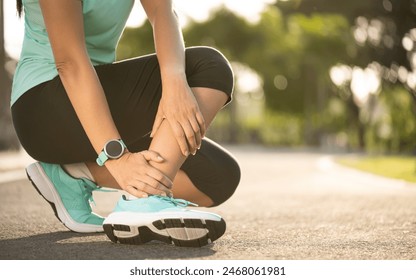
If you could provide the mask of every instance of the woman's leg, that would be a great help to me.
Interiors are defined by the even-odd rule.
[[[164,122],[152,140],[148,149],[158,152],[166,160],[162,163],[152,163],[169,177],[174,178],[174,182],[173,193],[176,198],[183,198],[195,202],[202,206],[210,206],[221,203],[230,196],[235,189],[239,181],[240,172],[238,166],[231,156],[221,149],[221,148],[210,143],[203,146],[212,148],[205,148],[197,154],[203,153],[205,150],[217,156],[211,156],[210,160],[212,165],[218,164],[221,161],[229,163],[228,173],[223,175],[230,177],[227,181],[230,186],[222,186],[217,182],[211,185],[224,188],[223,192],[229,194],[225,195],[216,195],[219,200],[214,202],[212,198],[202,191],[200,185],[206,185],[203,191],[207,192],[210,188],[209,184],[204,182],[205,177],[197,173],[204,172],[208,172],[204,162],[209,156],[196,157],[190,156],[187,161],[192,162],[188,165],[186,172],[179,170],[186,159],[181,152],[168,123]],[[203,48],[192,48],[187,50],[187,71],[188,81],[194,93],[207,126],[211,123],[217,113],[224,105],[230,99],[229,95],[232,89],[232,72],[230,72],[228,64],[221,54],[210,48]],[[98,184],[104,186],[117,187],[117,184],[108,171],[104,168],[100,168],[94,163],[89,163],[88,165]],[[196,164],[190,164],[197,161],[200,170],[191,167]],[[210,171],[215,171],[219,168],[211,168]],[[215,87],[220,89],[214,89],[210,87]],[[204,157],[204,161],[199,159]],[[229,189],[232,191],[225,191]]]
[[[202,206],[213,206],[213,200],[200,191],[183,171],[178,174],[180,168],[186,159],[181,152],[168,123],[164,121],[150,144],[149,150],[158,152],[165,160],[163,163],[150,163],[171,178],[175,178],[174,182],[173,193],[175,197],[187,199]],[[192,88],[198,102],[201,112],[204,116],[206,125],[209,126],[217,113],[229,98],[226,94],[218,90],[206,88]],[[118,185],[108,171],[103,168],[97,168],[95,163],[89,163],[88,166],[97,183],[102,186],[117,187]]]
[[[181,151],[168,122],[164,121],[154,137],[149,149],[157,152],[166,160],[161,163],[150,163],[152,164],[171,178],[175,178],[179,170],[186,158],[181,152]],[[205,88],[193,88],[193,91],[198,102],[201,112],[205,119],[206,126],[208,127],[217,113],[227,101],[228,97],[226,94],[218,90]],[[185,198],[198,204],[201,206],[212,206],[213,202],[208,196],[199,191],[185,175],[181,174],[175,183],[173,189],[173,194],[177,197]]]
[[[84,162],[88,164],[95,178],[102,186],[117,187],[117,185],[106,170],[98,168],[95,163],[96,154],[89,141],[70,103],[60,79],[56,78],[35,88],[20,98],[12,108],[15,126],[22,144],[28,153],[39,161],[58,164],[66,164]],[[169,159],[169,164],[161,165],[163,171],[174,176],[185,159],[174,151],[177,145],[168,125],[164,124],[161,130],[151,143],[148,134],[151,130],[158,106],[162,87],[156,55],[150,55],[143,57],[109,65],[100,66],[96,68],[107,97],[114,120],[124,141],[132,152],[136,152],[147,149],[160,149],[163,156]],[[235,161],[231,159],[224,150],[208,141],[202,141],[205,143],[197,155],[188,157],[176,179],[175,194],[185,197],[188,193],[202,205],[210,205],[211,201],[204,197],[211,189],[217,189],[216,194],[207,195],[216,205],[225,200],[217,193],[228,193],[227,198],[231,195],[239,181],[239,169]],[[186,64],[188,83],[194,91],[207,123],[211,121],[232,91],[232,72],[227,62],[221,54],[210,48],[199,47],[187,49]],[[234,178],[229,186],[222,184],[221,180],[215,180],[219,173],[216,164],[226,169],[221,175]],[[174,148],[164,150],[166,146],[167,140]],[[206,173],[212,173],[210,178],[204,177]],[[210,179],[212,183],[207,183],[205,179]],[[227,167],[221,162],[226,162]],[[210,169],[205,165],[210,164]]]

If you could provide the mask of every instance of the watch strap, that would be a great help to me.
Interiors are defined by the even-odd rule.
[[[105,151],[105,149],[103,149],[98,156],[96,160],[96,163],[100,166],[104,166],[105,163],[109,158]],[[128,148],[127,147],[121,138],[116,140],[124,147],[124,150]]]
[[[98,156],[96,160],[97,164],[100,166],[104,166],[104,164],[108,159],[108,157],[104,151],[104,149]]]

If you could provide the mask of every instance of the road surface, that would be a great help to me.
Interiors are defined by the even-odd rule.
[[[124,259],[151,260],[172,259],[253,260],[257,259],[278,260],[416,260],[416,185],[373,175],[337,165],[334,161],[335,155],[309,151],[280,150],[254,147],[229,147],[241,164],[242,176],[241,185],[233,197],[223,205],[209,210],[220,214],[227,222],[227,230],[224,236],[212,244],[202,248],[179,248],[163,243],[150,243],[140,246],[112,244],[104,234],[79,234],[68,231],[55,217],[49,206],[36,192],[24,176],[24,169],[20,167],[0,172],[0,259],[109,259]],[[97,205],[96,211],[104,215],[109,214],[121,193],[98,193],[95,197]]]

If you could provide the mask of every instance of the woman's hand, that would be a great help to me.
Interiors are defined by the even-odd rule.
[[[146,197],[150,194],[155,195],[163,195],[172,196],[171,188],[173,184],[171,179],[169,178],[160,171],[149,164],[150,161],[159,162],[163,162],[164,160],[158,153],[151,151],[144,151],[137,153],[126,153],[120,158],[116,160],[110,160],[106,162],[106,166],[118,183],[122,189],[134,196],[139,197]]]
[[[198,104],[192,91],[186,81],[186,79],[178,79],[180,80],[167,85],[163,84],[164,91],[163,91],[158,110],[152,130],[151,137],[155,135],[163,120],[166,119],[170,125],[181,150],[184,156],[188,156],[190,154],[195,154],[200,147],[202,138],[204,137],[206,130],[204,118],[199,108]]]
[[[204,119],[194,95],[188,85],[185,73],[186,69],[185,47],[181,30],[180,25],[171,0],[141,0],[142,5],[153,28],[153,33],[156,52],[159,64],[163,91],[158,110],[152,130],[151,137],[155,136],[164,119],[168,121],[183,155],[195,154],[201,144],[201,140],[204,136],[206,128]]]

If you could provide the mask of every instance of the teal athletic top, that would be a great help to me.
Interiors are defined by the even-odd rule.
[[[53,55],[39,4],[39,0],[23,0],[24,10],[25,27],[23,44],[19,62],[14,75],[11,99],[11,106],[27,91],[37,85],[55,78],[58,74],[54,61]],[[83,9],[84,29],[87,50],[91,61],[93,65],[108,64],[115,61],[115,50],[128,18],[134,4],[134,0],[82,0]]]

